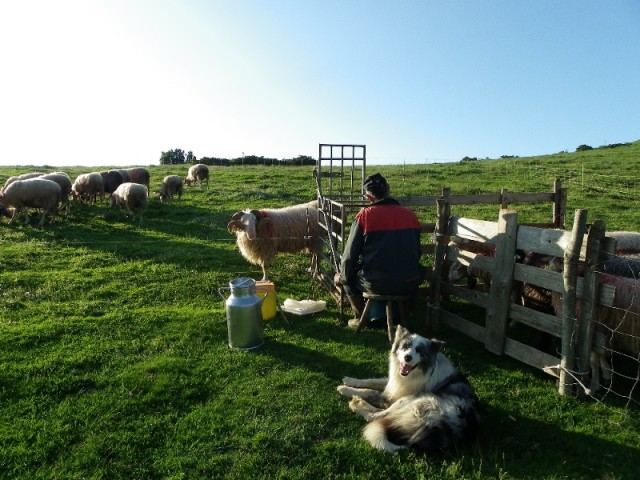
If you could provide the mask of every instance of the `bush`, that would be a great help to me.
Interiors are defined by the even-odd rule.
[[[594,148],[588,145],[582,144],[584,145],[581,145],[576,148],[576,152],[591,150]]]

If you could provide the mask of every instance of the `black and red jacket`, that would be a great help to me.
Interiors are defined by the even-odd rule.
[[[402,206],[394,198],[386,198],[377,201],[371,205],[364,208],[357,214],[346,243],[341,261],[341,283],[374,293],[383,294],[404,294],[409,293],[416,288],[420,280],[420,267],[419,262],[421,253],[420,240],[421,226],[415,214],[412,210]]]

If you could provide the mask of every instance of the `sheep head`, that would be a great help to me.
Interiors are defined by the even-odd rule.
[[[256,238],[257,225],[264,216],[257,210],[251,210],[249,211],[240,211],[233,214],[231,220],[228,224],[227,228],[230,233],[236,233],[244,231],[248,239],[252,240]]]

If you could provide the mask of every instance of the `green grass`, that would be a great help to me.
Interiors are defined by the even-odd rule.
[[[142,226],[127,219],[122,212],[102,205],[74,205],[71,216],[45,227],[0,224],[0,478],[22,479],[129,478],[338,478],[555,479],[570,478],[631,479],[640,477],[640,420],[637,408],[607,396],[602,402],[558,396],[554,379],[505,357],[493,356],[480,344],[452,330],[428,331],[424,324],[424,305],[418,305],[410,320],[413,331],[447,340],[446,354],[469,376],[483,403],[484,425],[479,439],[452,452],[429,456],[407,451],[392,456],[374,451],[360,436],[363,420],[352,415],[335,390],[342,377],[386,375],[387,342],[383,331],[367,331],[356,334],[340,325],[336,305],[306,274],[307,259],[300,255],[282,255],[271,272],[280,299],[327,299],[328,310],[309,317],[290,317],[291,327],[278,316],[266,324],[265,345],[248,353],[228,349],[224,303],[217,290],[239,275],[259,278],[262,272],[242,259],[226,226],[232,213],[246,207],[282,206],[312,199],[316,192],[309,167],[213,167],[210,190],[187,188],[182,200],[167,207],[152,198]],[[568,209],[588,208],[590,221],[602,217],[609,230],[640,230],[638,179],[640,142],[622,147],[540,157],[450,164],[372,167],[388,177],[395,195],[434,195],[447,186],[455,193],[510,191],[548,191],[557,176],[569,190]],[[497,208],[461,207],[453,213],[496,220]],[[543,221],[550,217],[550,207],[517,209],[526,220]],[[165,174],[186,172],[185,167],[151,167],[153,190]],[[36,168],[0,168],[0,185],[9,176]],[[435,221],[435,212],[426,209],[420,213],[424,221]],[[65,170],[73,177],[90,169],[75,167]]]

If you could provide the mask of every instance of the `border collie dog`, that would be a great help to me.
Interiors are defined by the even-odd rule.
[[[361,415],[369,422],[364,430],[364,437],[374,448],[392,453],[404,448],[412,447],[427,452],[450,448],[457,443],[474,437],[477,433],[479,424],[478,399],[472,387],[466,379],[440,351],[444,343],[434,339],[430,340],[413,333],[398,325],[389,356],[389,378],[365,379],[343,378],[343,384],[337,387],[338,392],[351,400],[349,404],[350,410]]]

